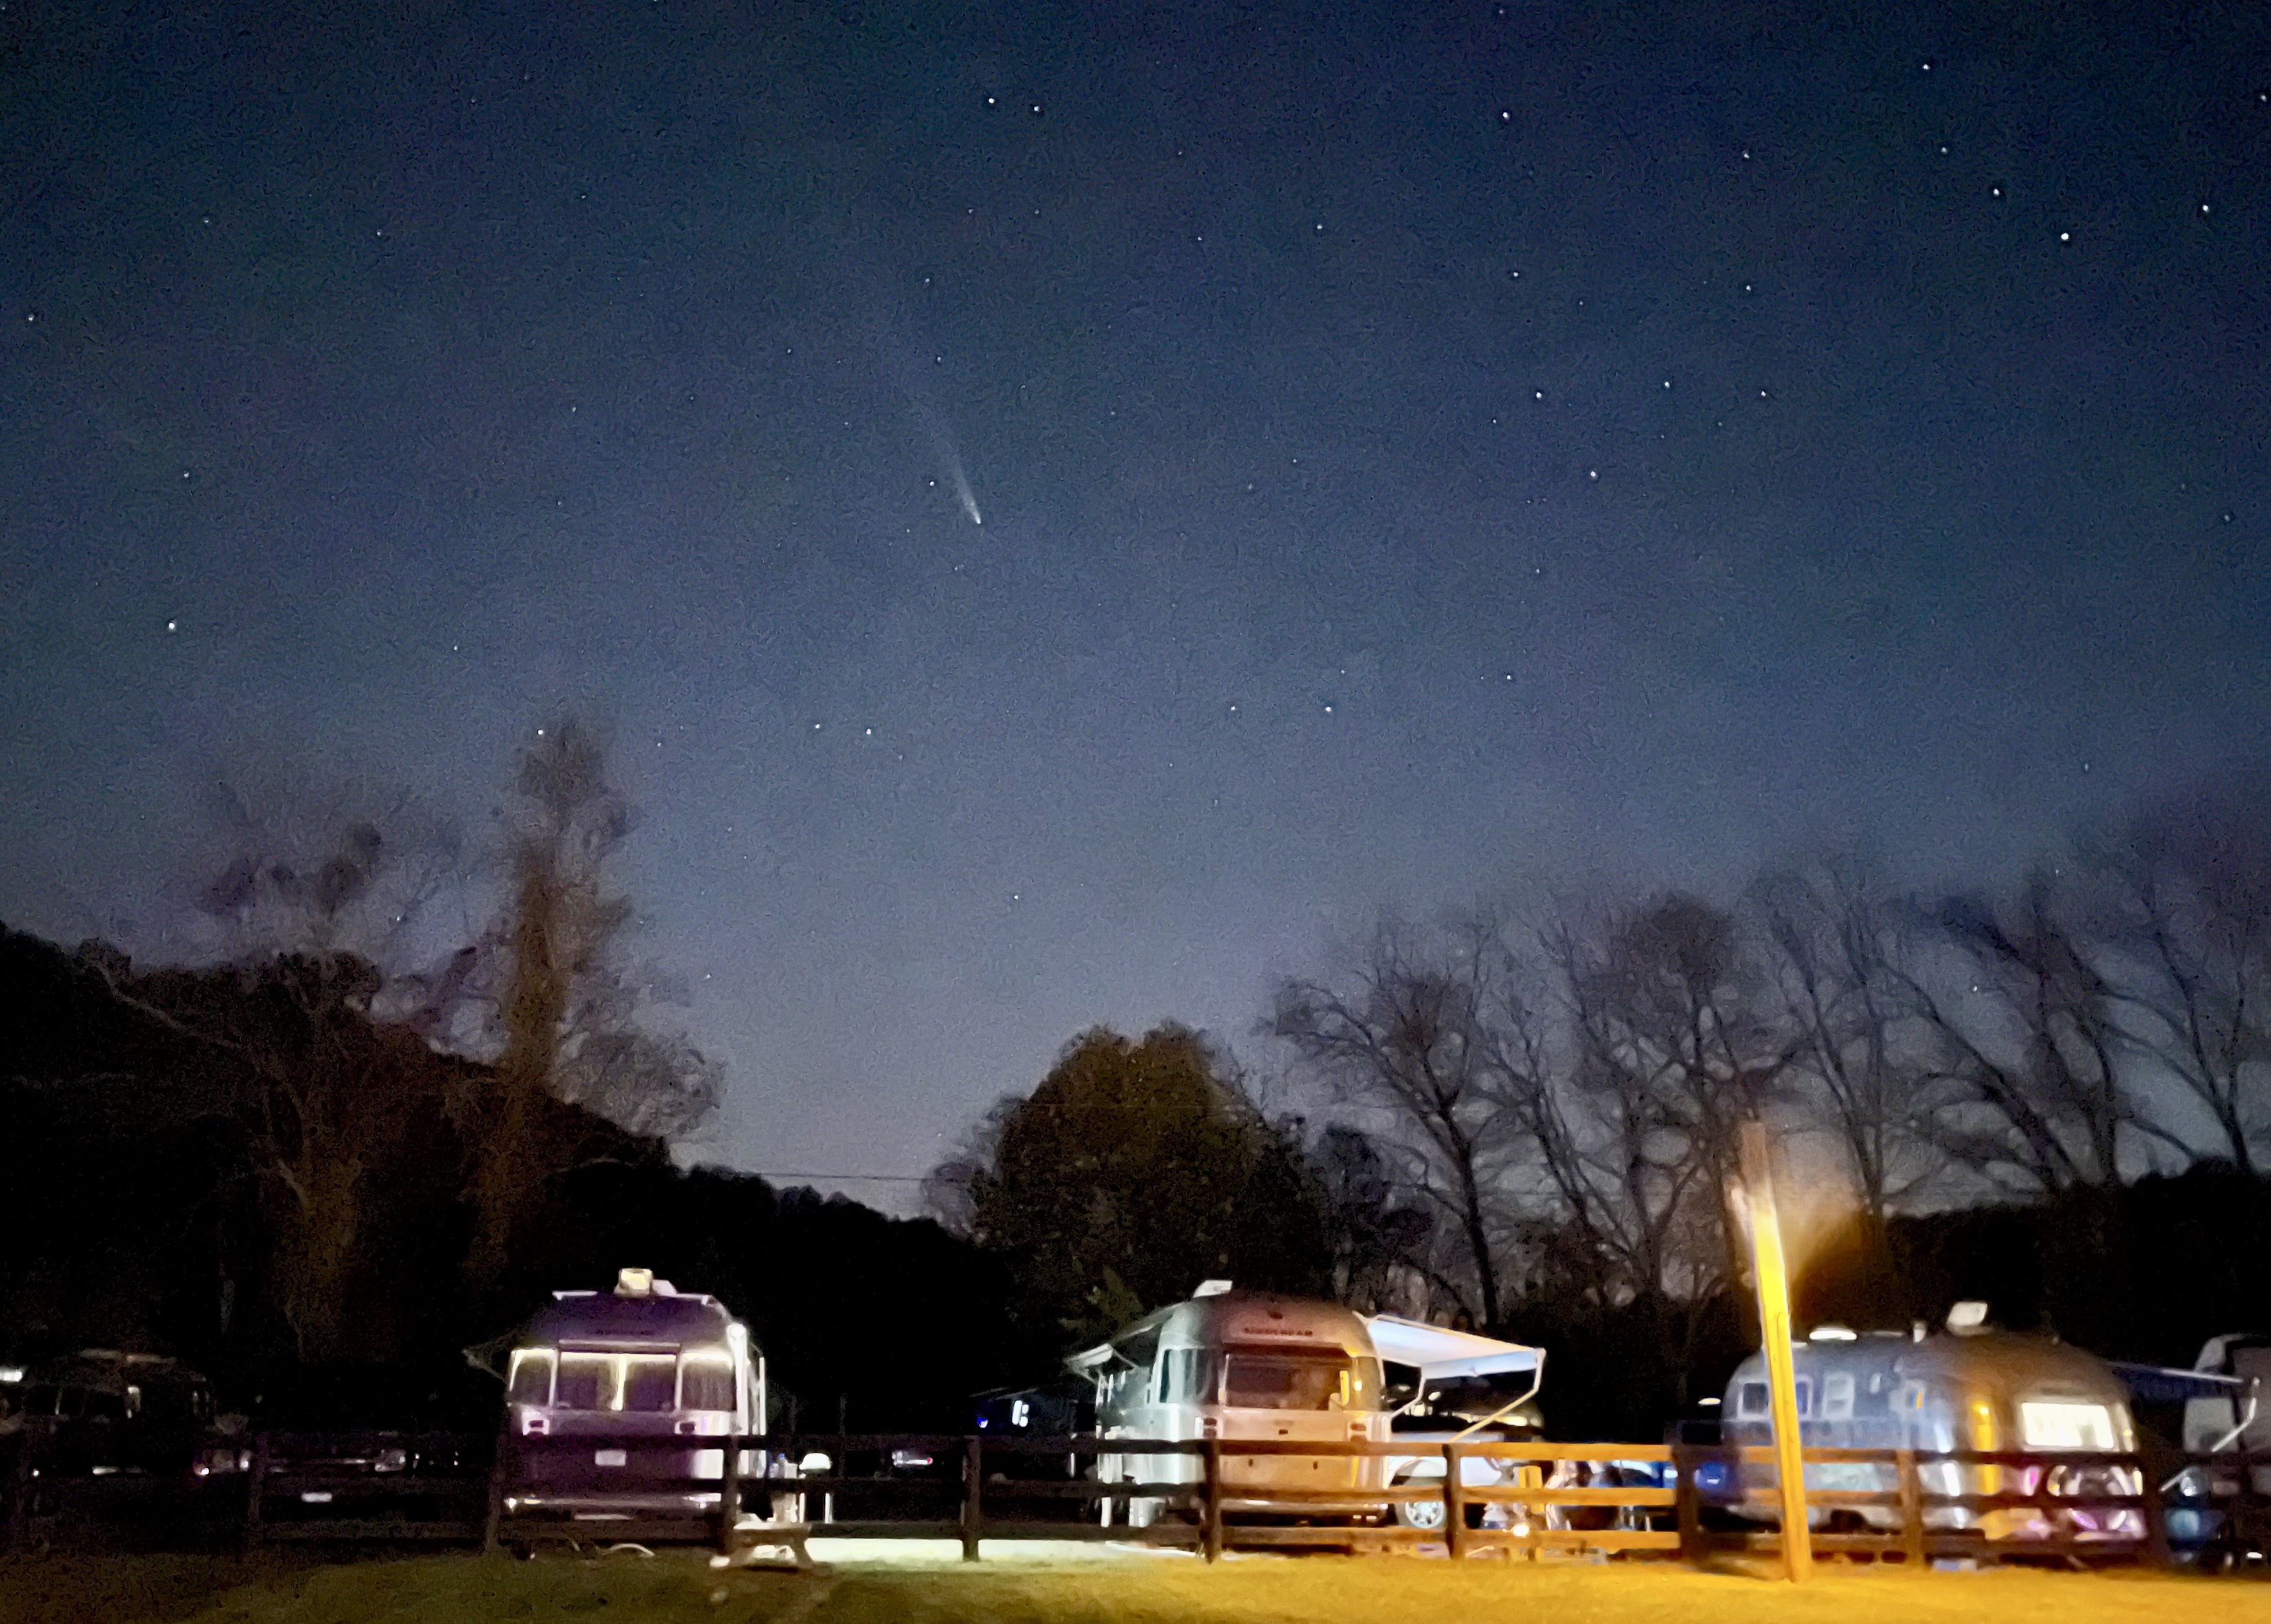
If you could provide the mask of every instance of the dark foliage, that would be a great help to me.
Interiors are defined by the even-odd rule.
[[[2124,1186],[2069,1189],[2027,1204],[2000,1205],[1893,1219],[1881,1250],[1850,1232],[1816,1257],[1797,1287],[1798,1324],[1834,1320],[1860,1327],[1897,1328],[1918,1318],[1936,1324],[1952,1301],[1968,1298],[1987,1301],[1996,1322],[2012,1329],[2047,1331],[2111,1357],[2186,1365],[2211,1336],[2271,1325],[2271,1182],[2212,1161],[2175,1175],[2152,1175]]]
[[[35,1361],[91,1345],[169,1353],[214,1376],[225,1401],[294,1419],[427,1423],[487,1419],[497,1393],[469,1368],[461,1350],[510,1329],[552,1288],[607,1285],[622,1264],[650,1265],[686,1289],[713,1291],[753,1323],[782,1395],[797,1398],[803,1420],[833,1421],[847,1392],[855,1425],[959,1425],[969,1393],[1031,1368],[1003,1331],[1005,1290],[993,1265],[941,1228],[725,1171],[676,1168],[662,1141],[632,1134],[578,1107],[547,1100],[538,1129],[577,1153],[532,1198],[533,1217],[502,1279],[475,1287],[461,1267],[473,1226],[464,1176],[470,1158],[447,1104],[479,1066],[437,1052],[354,1003],[309,998],[292,966],[141,975],[96,945],[74,953],[0,927],[0,1358]],[[277,1176],[272,1078],[279,1056],[294,1083],[380,1095],[345,1101],[361,1175],[336,1305],[343,1346],[312,1362],[286,1308],[295,1210]]]
[[[1030,1097],[1003,1101],[965,1159],[938,1169],[933,1191],[972,1239],[1016,1279],[1018,1324],[1038,1343],[1068,1347],[1106,1335],[1143,1313],[1182,1299],[1206,1278],[1231,1279],[1246,1287],[1317,1294],[1329,1289],[1334,1255],[1321,1191],[1295,1133],[1266,1119],[1229,1079],[1223,1061],[1197,1034],[1169,1025],[1135,1041],[1101,1027],[1076,1037]]]

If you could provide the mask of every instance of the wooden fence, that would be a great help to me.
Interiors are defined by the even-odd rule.
[[[703,1527],[652,1528],[653,1537],[705,1537],[725,1549],[797,1537],[953,1539],[973,1558],[982,1539],[1099,1539],[1195,1549],[1211,1560],[1226,1548],[1442,1546],[1454,1559],[1495,1550],[1530,1557],[1550,1550],[1658,1554],[1700,1561],[1727,1551],[1776,1549],[1770,1450],[1534,1442],[1327,1442],[987,1436],[820,1435],[735,1440],[758,1456],[793,1461],[824,1456],[828,1468],[787,1479],[687,1481],[719,1497]],[[1823,1520],[1809,1535],[1817,1552],[1919,1562],[1945,1559],[2168,1561],[2170,1554],[2157,1482],[2172,1464],[2132,1454],[1808,1450],[1809,1499]],[[514,1452],[590,1450],[592,1438],[510,1440],[500,1460],[487,1537],[492,1546],[561,1538],[644,1539],[635,1518],[601,1524],[520,1514],[510,1504]],[[1388,1486],[1302,1489],[1251,1483],[1255,1465],[1274,1457],[1396,1460],[1401,1481]],[[2227,1490],[2217,1509],[2251,1526],[2264,1523],[2270,1475],[2226,1456],[2213,1463]],[[1106,1482],[1094,1472],[1098,1458],[1164,1456],[1191,1462],[1178,1483]],[[1405,1526],[1394,1508],[1425,1503],[1434,1527]],[[771,1515],[771,1531],[739,1527],[752,1509]],[[659,1439],[651,1447],[683,1452],[687,1440]],[[1152,1514],[1144,1526],[1128,1525],[1137,1505]],[[847,1469],[862,1456],[879,1463],[874,1472]]]
[[[540,1435],[489,1441],[456,1434],[267,1434],[248,1441],[241,1530],[243,1541],[439,1542],[521,1547],[553,1543],[699,1543],[729,1553],[767,1545],[803,1552],[807,1539],[949,1539],[974,1558],[983,1540],[1109,1540],[1192,1550],[1211,1559],[1232,1548],[1441,1549],[1453,1557],[1573,1551],[1707,1560],[1725,1552],[1774,1550],[1772,1451],[1690,1446],[1426,1441],[1181,1441],[973,1435],[810,1435],[735,1437]],[[1814,1450],[1806,1451],[1816,1552],[1921,1563],[1945,1559],[2168,1561],[2168,1521],[2160,1490],[2185,1460],[2111,1454]],[[35,1449],[20,1448],[0,1481],[0,1543],[44,1518],[49,1525],[130,1486],[117,1477],[69,1484],[39,1477]],[[2259,1549],[2271,1524],[2271,1460],[2229,1455],[2190,1462],[2215,1490],[2185,1503],[2218,1511]],[[1351,1463],[1341,1486],[1310,1489],[1255,1484],[1255,1472],[1283,1456]],[[542,1491],[547,1465],[591,1465],[603,1449],[622,1474],[581,1498]],[[1173,1457],[1173,1483],[1128,1482],[1133,1458]],[[1409,1527],[1396,1508],[1426,1506],[1431,1527]],[[776,1464],[769,1475],[742,1475],[743,1453]],[[1122,1481],[1101,1480],[1098,1457],[1115,1457]],[[706,1453],[711,1476],[691,1476],[694,1452]],[[1359,1459],[1397,1463],[1363,1473]],[[1398,1482],[1362,1487],[1393,1470]]]
[[[1545,1468],[1560,1463],[1669,1465],[1672,1452],[1661,1446],[1381,1442],[988,1436],[979,1434],[774,1436],[730,1440],[541,1435],[508,1440],[501,1448],[484,1542],[492,1547],[554,1540],[653,1542],[701,1539],[726,1550],[821,1538],[954,1539],[971,1559],[986,1539],[1109,1541],[1194,1549],[1212,1560],[1227,1548],[1447,1545],[1455,1556],[1494,1546],[1678,1553],[1674,1488],[1655,1484],[1548,1484]],[[525,1509],[513,1486],[546,1457],[592,1453],[598,1447],[619,1452],[627,1477],[637,1476],[642,1491],[708,1496],[715,1504],[703,1514]],[[1266,1459],[1284,1457],[1434,1462],[1444,1476],[1398,1486],[1297,1488],[1238,1482],[1237,1474]],[[1194,1464],[1188,1482],[1103,1481],[1079,1468],[1099,1457],[1177,1457]],[[726,1476],[664,1479],[630,1468],[634,1455],[685,1455],[695,1443],[724,1457]],[[828,1469],[760,1480],[738,1474],[741,1450],[793,1462],[824,1455]],[[1463,1467],[1478,1458],[1531,1467],[1523,1484],[1468,1484]],[[1431,1530],[1398,1525],[1391,1508],[1411,1502],[1442,1507],[1442,1527]],[[1469,1509],[1497,1504],[1524,1514],[1518,1528],[1470,1527]],[[849,1472],[847,1463],[860,1457],[905,1463],[898,1471]],[[1575,1508],[1606,1526],[1551,1525]],[[1152,1515],[1139,1527],[1128,1520],[1137,1504]],[[750,1511],[772,1514],[762,1526],[743,1525]],[[1383,1518],[1378,1525],[1359,1525],[1351,1510]]]

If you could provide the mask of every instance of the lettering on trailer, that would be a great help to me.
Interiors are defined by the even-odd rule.
[[[1316,1332],[1306,1327],[1289,1326],[1280,1324],[1245,1322],[1232,1327],[1232,1335],[1238,1337],[1308,1339],[1314,1339]]]

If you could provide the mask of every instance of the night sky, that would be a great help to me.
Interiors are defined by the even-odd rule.
[[[607,719],[642,821],[622,875],[645,920],[639,949],[692,978],[694,1033],[727,1063],[730,1098],[704,1154],[771,1172],[921,1173],[996,1094],[1030,1086],[1076,1029],[1180,1018],[1248,1046],[1270,985],[1386,904],[1419,915],[1526,876],[1735,889],[1759,862],[1824,842],[1865,842],[1913,878],[1995,878],[2129,802],[2271,755],[2271,7],[1431,4],[1361,6],[590,3],[71,7],[4,0],[0,56],[0,919],[57,938],[155,935],[215,779],[354,777],[413,790],[482,840],[515,746],[566,708]]]

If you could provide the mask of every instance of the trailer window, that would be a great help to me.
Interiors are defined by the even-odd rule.
[[[1854,1377],[1849,1374],[1829,1375],[1823,1379],[1821,1417],[1826,1420],[1850,1420],[1854,1414],[1856,1387]]]
[[[122,1421],[127,1418],[127,1405],[123,1394],[105,1390],[91,1389],[86,1391],[84,1398],[84,1414],[87,1419],[116,1421]]]
[[[726,1412],[735,1409],[734,1369],[729,1359],[689,1357],[681,1368],[680,1408],[690,1410]]]
[[[2020,1405],[2023,1439],[2028,1447],[2111,1451],[2118,1449],[2111,1413],[2104,1405],[2056,1401],[2026,1401]]]
[[[1741,1384],[1739,1396],[1738,1414],[1746,1417],[1761,1416],[1768,1413],[1770,1405],[1768,1383],[1762,1382],[1746,1382]]]
[[[1350,1407],[1353,1396],[1352,1372],[1348,1356],[1339,1353],[1232,1352],[1226,1354],[1223,1403],[1227,1406],[1293,1410],[1321,1411]]]
[[[546,1406],[552,1402],[554,1356],[550,1349],[518,1349],[512,1353],[508,1385],[509,1402]]]
[[[1211,1368],[1205,1350],[1192,1348],[1168,1349],[1162,1354],[1158,1376],[1159,1403],[1198,1404],[1210,1401],[1213,1396]]]
[[[597,1411],[614,1408],[612,1361],[605,1354],[567,1353],[560,1356],[554,1403],[556,1407],[568,1410]]]
[[[625,1356],[622,1362],[620,1399],[614,1407],[629,1413],[667,1413],[676,1406],[677,1361],[673,1354]]]

